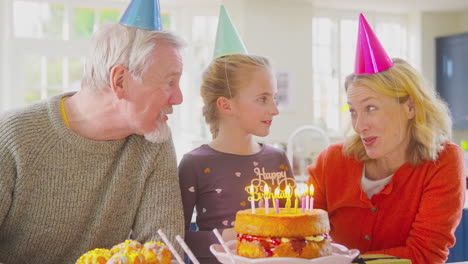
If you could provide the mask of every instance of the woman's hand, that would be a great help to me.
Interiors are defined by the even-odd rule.
[[[235,228],[226,228],[228,229],[224,229],[222,233],[222,237],[224,241],[236,240],[237,238],[237,234],[234,229]]]

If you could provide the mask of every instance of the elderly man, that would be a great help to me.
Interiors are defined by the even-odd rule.
[[[179,82],[182,72],[182,60],[179,51],[184,44],[182,40],[169,32],[144,30],[115,23],[106,26],[95,34],[86,66],[81,91],[74,93],[66,93],[0,116],[0,261],[7,264],[24,263],[74,263],[81,254],[96,247],[110,247],[128,238],[130,231],[133,238],[142,242],[159,239],[157,231],[160,227],[171,238],[184,232],[183,214],[177,175],[175,154],[169,128],[166,123],[173,106],[183,102]]]

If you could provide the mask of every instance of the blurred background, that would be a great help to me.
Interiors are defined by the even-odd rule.
[[[269,57],[272,61],[278,81],[278,101],[281,114],[274,119],[270,136],[258,140],[284,149],[288,146],[297,177],[303,176],[305,165],[311,163],[316,154],[330,142],[340,141],[350,131],[349,120],[343,84],[344,77],[353,71],[358,17],[360,11],[364,14],[390,56],[404,58],[414,66],[443,93],[449,91],[444,97],[452,100],[449,104],[461,119],[455,125],[454,142],[460,144],[462,140],[468,140],[468,108],[462,100],[468,99],[468,56],[461,63],[456,60],[468,53],[468,0],[354,0],[160,0],[164,28],[177,32],[190,44],[184,52],[184,72],[181,84],[184,96],[184,104],[175,108],[175,113],[170,119],[179,160],[185,152],[211,140],[211,136],[202,116],[199,89],[201,74],[211,60],[220,4],[224,4],[246,45],[250,53]],[[118,21],[130,0],[0,0],[0,111],[16,108],[64,91],[79,90],[83,68],[83,61],[91,35],[101,25],[109,21]],[[456,80],[456,89],[442,82],[444,75]],[[443,55],[444,50],[450,53],[454,46],[455,55]],[[436,41],[442,42],[442,48],[437,46]]]

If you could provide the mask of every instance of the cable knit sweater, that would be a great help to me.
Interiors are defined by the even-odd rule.
[[[36,263],[46,264],[50,263],[63,264],[74,263],[79,256],[89,250],[98,247],[108,248],[125,240],[132,230],[132,237],[142,242],[150,240],[158,240],[157,231],[160,227],[169,238],[184,234],[184,221],[174,148],[171,140],[161,144],[150,143],[140,136],[134,135],[120,140],[102,141],[93,141],[79,136],[66,127],[62,119],[60,109],[60,95],[16,111],[5,113],[0,116],[0,261],[9,264]]]

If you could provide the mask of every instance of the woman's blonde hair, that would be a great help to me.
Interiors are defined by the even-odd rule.
[[[394,66],[387,70],[379,73],[373,74],[358,75],[352,74],[347,77],[345,83],[346,90],[352,85],[361,85],[371,89],[380,94],[395,98],[401,103],[406,102],[410,97],[414,104],[415,112],[415,117],[409,122],[410,140],[407,151],[410,163],[414,166],[425,160],[436,160],[440,151],[444,148],[443,144],[451,138],[451,132],[452,122],[449,116],[449,111],[447,105],[438,95],[434,88],[425,81],[423,77],[411,66],[406,61],[396,58],[393,60]],[[345,140],[344,149],[344,153],[351,157],[361,161],[369,160],[361,139],[358,135],[352,135]]]
[[[240,54],[230,54],[213,60],[203,74],[201,89],[201,96],[204,102],[203,111],[203,115],[207,123],[210,127],[211,134],[213,139],[217,137],[219,129],[219,113],[217,107],[217,99],[220,97],[232,98],[236,96],[240,88],[250,82],[253,73],[257,70],[272,70],[268,59],[260,56]]]

